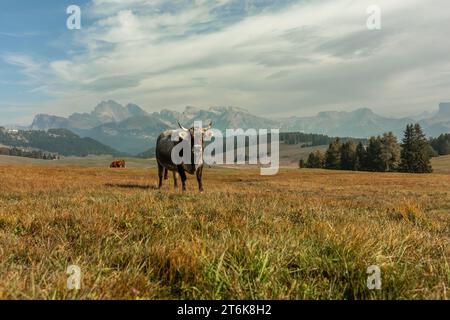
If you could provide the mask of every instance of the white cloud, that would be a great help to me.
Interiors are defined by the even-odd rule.
[[[16,54],[10,53],[2,56],[3,60],[7,63],[20,69],[21,73],[26,76],[30,80],[39,80],[43,70],[43,65],[37,62],[30,56],[22,54]]]
[[[63,61],[53,61],[48,64],[49,74],[42,89],[55,98],[54,106],[78,97],[82,108],[89,109],[99,100],[107,98],[136,102],[148,108],[179,107],[186,105],[238,105],[263,114],[294,114],[310,113],[329,108],[351,108],[366,106],[385,112],[397,108],[406,112],[415,111],[447,98],[450,44],[446,32],[450,27],[447,15],[450,5],[447,0],[437,0],[431,4],[418,0],[376,0],[382,11],[382,31],[370,31],[366,29],[366,8],[374,1],[330,0],[299,2],[287,7],[256,11],[245,16],[233,16],[234,9],[243,2],[230,0],[198,1],[193,5],[186,5],[187,1],[149,0],[94,0],[89,7],[89,13],[96,21],[81,31],[74,40],[85,49],[84,53]],[[9,63],[19,66],[32,77],[39,78],[40,65],[23,57],[9,58]],[[256,1],[247,1],[247,6],[255,5]]]

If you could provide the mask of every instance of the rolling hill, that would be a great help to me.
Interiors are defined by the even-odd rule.
[[[24,130],[13,131],[2,128],[0,128],[0,144],[7,147],[24,148],[34,149],[58,154],[66,156],[75,156],[98,155],[108,154],[113,155],[121,155],[122,153],[91,138],[82,138],[66,129],[49,129],[48,131]]]

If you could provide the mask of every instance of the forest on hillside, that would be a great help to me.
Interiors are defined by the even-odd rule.
[[[50,129],[47,131],[26,130],[13,131],[0,128],[0,144],[13,148],[21,149],[26,148],[38,149],[45,153],[55,153],[66,156],[76,156],[99,155],[122,155],[124,154],[91,138],[82,138],[68,130],[64,129]]]
[[[404,136],[400,144],[397,140],[397,138],[391,131],[380,136],[370,138],[365,145],[361,140],[358,144],[354,140],[343,141],[337,138],[330,143],[327,152],[316,151],[310,154],[307,161],[300,160],[299,167],[331,169],[336,170],[370,171],[375,172],[390,172],[431,173],[432,169],[430,161],[431,157],[441,154],[432,147],[440,144],[435,140],[428,140],[419,124],[408,124],[404,132]]]

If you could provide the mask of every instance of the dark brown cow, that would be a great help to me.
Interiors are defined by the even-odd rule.
[[[126,166],[126,162],[123,160],[116,160],[118,161],[113,161],[110,166],[110,168],[125,168]]]

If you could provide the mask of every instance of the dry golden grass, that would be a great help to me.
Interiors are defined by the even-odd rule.
[[[173,190],[169,180],[162,191],[155,190],[156,174],[155,169],[94,169],[75,167],[10,166],[0,166],[0,299],[193,299],[241,299],[448,299],[450,282],[449,253],[450,218],[450,176],[440,174],[422,175],[362,173],[284,169],[276,177],[261,177],[258,170],[205,169],[205,194],[197,194],[195,180],[189,177],[187,194]],[[73,264],[80,265],[82,272],[82,288],[79,292],[66,290],[66,267]],[[372,291],[366,288],[366,267],[379,264],[382,271],[382,291]]]

